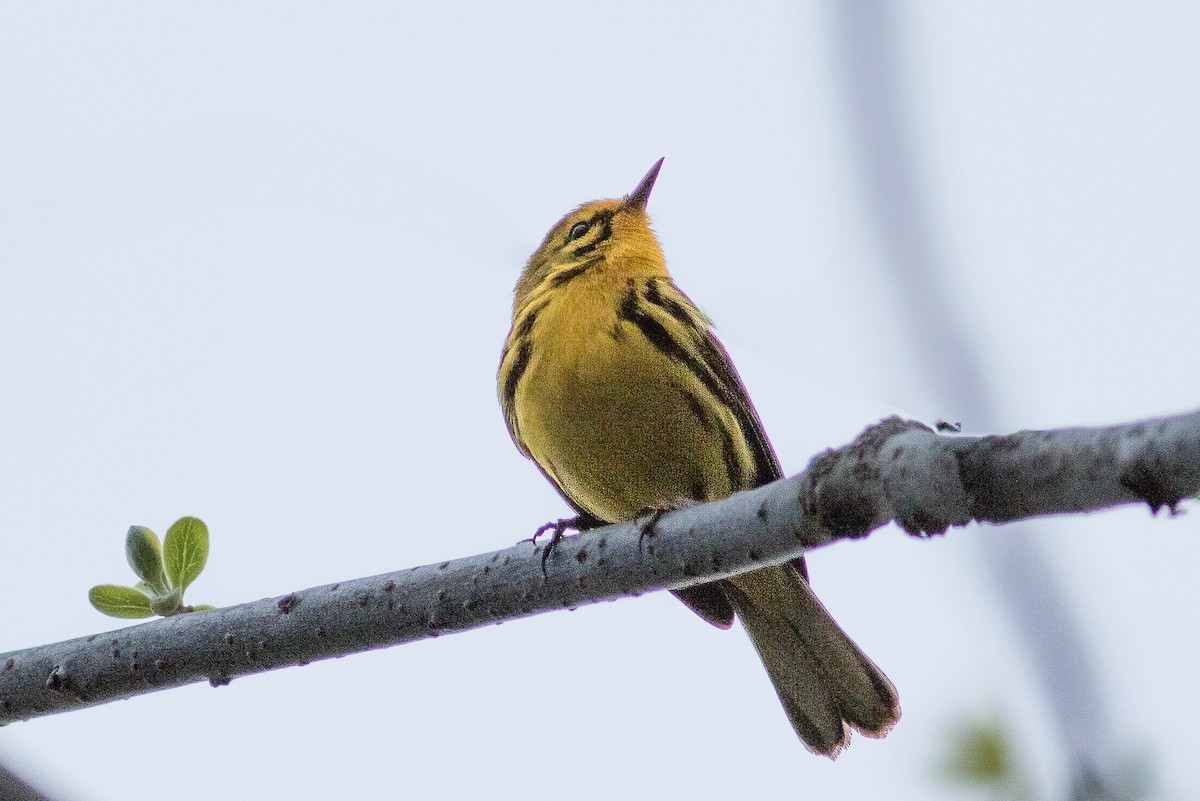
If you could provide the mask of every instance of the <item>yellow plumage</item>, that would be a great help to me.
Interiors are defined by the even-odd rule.
[[[646,510],[720,498],[780,478],[782,473],[756,413],[729,358],[703,314],[671,281],[661,249],[644,211],[661,159],[628,197],[587,203],[559,220],[530,259],[516,287],[512,327],[504,348],[498,379],[499,394],[509,431],[521,452],[531,458],[577,512],[582,525],[631,520]],[[834,757],[848,739],[847,725],[876,737],[886,734],[900,714],[893,686],[834,622],[808,587],[803,559],[675,593],[714,625],[729,627],[736,612],[757,649],[796,732],[810,750]]]

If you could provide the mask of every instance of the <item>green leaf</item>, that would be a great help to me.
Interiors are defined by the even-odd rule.
[[[192,612],[208,611],[216,608],[215,606],[208,604],[198,604],[191,607]]]
[[[131,587],[116,585],[98,585],[89,590],[89,599],[94,608],[107,615],[120,618],[143,618],[152,616],[149,596]]]
[[[165,594],[159,595],[152,595],[149,600],[149,607],[154,614],[165,616],[173,615],[181,611],[183,591],[179,588],[175,587]]]
[[[171,526],[166,535],[164,549],[164,559],[168,578],[174,587],[184,590],[199,576],[205,565],[208,553],[208,531],[206,525],[199,519],[192,517],[182,517]]]
[[[166,592],[167,590],[163,565],[162,548],[157,535],[151,529],[141,526],[131,526],[127,534],[126,543],[126,555],[128,563],[134,572],[154,592]]]

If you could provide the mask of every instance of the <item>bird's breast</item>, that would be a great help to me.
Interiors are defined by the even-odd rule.
[[[539,314],[532,332],[529,365],[515,395],[515,411],[524,444],[532,456],[573,503],[601,520],[616,521],[634,518],[647,508],[676,506],[683,500],[722,497],[732,490],[723,464],[720,438],[710,429],[713,416],[700,413],[700,401],[690,390],[686,369],[649,341],[638,328],[619,314],[621,296],[583,282],[577,287],[563,287]]]

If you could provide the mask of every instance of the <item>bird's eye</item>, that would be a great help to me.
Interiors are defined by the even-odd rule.
[[[581,237],[590,229],[590,222],[582,221],[572,226],[567,235],[566,242],[568,243]]]

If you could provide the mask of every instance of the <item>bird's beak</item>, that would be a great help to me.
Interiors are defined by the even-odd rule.
[[[659,159],[650,169],[641,180],[638,185],[626,198],[623,205],[628,208],[645,209],[650,194],[665,158]]]

